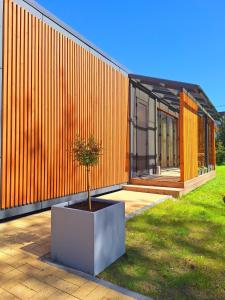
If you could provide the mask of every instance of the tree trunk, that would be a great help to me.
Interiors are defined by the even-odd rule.
[[[87,186],[88,196],[88,200],[89,210],[91,211],[92,208],[91,203],[90,187],[90,168],[88,167],[86,168],[87,176]]]

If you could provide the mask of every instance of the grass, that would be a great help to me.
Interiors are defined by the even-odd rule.
[[[100,277],[121,286],[151,297],[155,299],[213,299],[220,300],[225,299],[225,204],[222,199],[225,195],[225,166],[217,167],[217,177],[201,187],[178,200],[170,199],[154,208],[150,209],[128,221],[126,225],[126,255],[100,274]]]

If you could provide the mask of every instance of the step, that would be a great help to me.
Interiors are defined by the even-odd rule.
[[[130,180],[130,184],[135,185],[153,186],[165,187],[180,188],[184,188],[184,183],[179,181],[166,181],[154,179],[154,180],[146,178],[131,178]]]
[[[177,198],[181,196],[184,189],[180,188],[163,187],[155,186],[148,186],[140,185],[126,184],[128,185],[123,185],[123,187],[122,187],[124,190],[140,192],[149,193],[159,194],[166,195],[170,195],[174,197],[175,198]]]

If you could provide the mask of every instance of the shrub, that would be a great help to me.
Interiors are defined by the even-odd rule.
[[[216,161],[217,165],[220,165],[225,164],[225,148],[222,143],[221,141],[218,141],[216,149]]]

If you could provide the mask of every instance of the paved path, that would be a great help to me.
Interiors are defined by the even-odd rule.
[[[156,203],[160,200],[169,198],[169,196],[165,195],[154,194],[138,192],[122,190],[123,191],[120,191],[104,195],[98,198],[111,200],[124,201],[125,203],[125,211],[126,215],[134,213],[136,211],[138,211],[144,207],[150,206],[152,204]]]
[[[125,300],[134,299],[116,291],[84,278],[64,270],[40,260],[41,257],[50,252],[50,211],[48,211],[0,224],[0,300],[15,299],[55,299],[53,300],[61,299],[65,300],[70,299],[105,300],[110,299]],[[159,199],[160,195],[153,195],[126,191],[122,191],[106,195],[105,197],[111,199],[124,199],[126,203],[126,213],[130,213]]]

